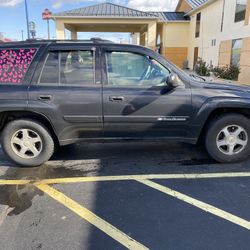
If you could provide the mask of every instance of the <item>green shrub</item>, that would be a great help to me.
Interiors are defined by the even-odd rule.
[[[232,80],[238,80],[238,77],[240,73],[240,68],[238,66],[232,65],[228,66],[228,65],[225,67],[216,67],[212,70],[215,76],[216,76],[223,79]]]
[[[203,76],[210,76],[210,69],[209,65],[200,58],[198,58],[198,60],[194,68],[195,71],[198,75]]]

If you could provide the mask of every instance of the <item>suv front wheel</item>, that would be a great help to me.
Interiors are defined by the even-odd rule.
[[[244,160],[248,157],[250,149],[249,145],[250,133],[250,124],[249,119],[242,115],[238,114],[230,114],[224,115],[218,118],[213,120],[208,127],[205,140],[206,148],[208,152],[212,158],[219,162],[239,162]]]
[[[38,166],[50,159],[54,151],[54,142],[49,132],[43,125],[36,121],[23,119],[21,120],[15,120],[8,123],[2,132],[2,145],[3,149],[8,156],[13,161],[17,164],[25,167]]]

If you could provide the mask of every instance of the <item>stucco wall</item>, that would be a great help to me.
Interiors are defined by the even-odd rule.
[[[183,62],[187,60],[188,47],[189,43],[189,22],[176,22],[174,23],[170,23],[164,24],[163,29],[164,27],[163,38],[163,55],[169,60],[181,68],[183,68]]]
[[[207,63],[211,63],[214,65],[218,65],[218,59],[220,42],[221,24],[223,4],[223,0],[218,0],[205,8],[191,15],[190,19],[191,18],[189,30],[190,37],[189,38],[189,51],[188,55],[189,65],[191,68],[193,64],[194,52],[194,47],[199,47],[199,57],[203,58]],[[201,17],[200,34],[199,38],[195,38],[196,18],[196,14],[201,12]],[[212,40],[216,38],[216,46],[212,46]]]
[[[243,39],[243,45],[241,55],[240,63],[241,73],[239,77],[239,82],[246,84],[250,84],[250,37]]]
[[[239,79],[240,81],[244,80],[244,83],[250,84],[250,55],[248,47],[250,35],[249,13],[250,5],[250,0],[248,2],[246,16],[245,20],[238,22],[234,21],[235,16],[236,0],[225,0],[223,24],[223,29],[221,30],[223,7],[223,0],[218,0],[213,3],[191,15],[191,18],[189,30],[189,45],[188,54],[189,66],[192,67],[194,55],[194,47],[199,47],[199,56],[205,61],[210,64],[211,63],[215,66],[219,65],[222,66],[229,65],[231,60],[231,56],[232,40],[237,39],[243,39],[243,45],[240,62],[241,72]],[[196,16],[197,12],[201,12],[201,18],[200,37],[195,39]],[[212,40],[216,38],[216,46],[212,46]]]
[[[176,22],[174,23],[168,23],[164,24],[165,33],[164,34],[164,40],[163,42],[165,47],[188,47],[189,43],[189,22]]]
[[[177,7],[176,11],[183,12],[187,12],[191,10],[191,8],[187,3],[185,0],[182,0],[181,2]]]

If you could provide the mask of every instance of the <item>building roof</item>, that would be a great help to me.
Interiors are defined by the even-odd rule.
[[[187,3],[194,9],[202,5],[208,1],[209,0],[186,0]]]
[[[190,17],[183,16],[186,14],[183,12],[145,12],[123,6],[118,5],[111,3],[103,3],[95,5],[94,5],[81,8],[75,9],[54,14],[53,13],[53,17],[109,17],[113,17],[136,18],[148,18],[159,19],[162,21],[188,21]]]
[[[133,17],[131,18],[140,17],[153,18],[157,18],[157,16],[153,15],[150,13],[137,10],[122,6],[111,3],[103,3],[86,7],[71,10],[53,14],[54,17],[67,16],[91,17],[95,16],[112,17]]]
[[[150,13],[157,16],[160,20],[165,21],[173,22],[174,21],[189,21],[190,19],[187,15],[186,17],[184,12],[148,12]]]

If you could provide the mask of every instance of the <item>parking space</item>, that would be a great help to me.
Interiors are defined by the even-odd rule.
[[[105,144],[79,145],[62,148],[55,156],[53,160],[38,168],[19,168],[11,164],[1,154],[0,206],[1,210],[0,219],[0,240],[5,249],[148,249],[248,249],[249,242],[250,216],[249,212],[250,200],[250,178],[249,161],[239,164],[218,164],[212,161],[201,148],[184,144],[142,143],[117,144]]]

